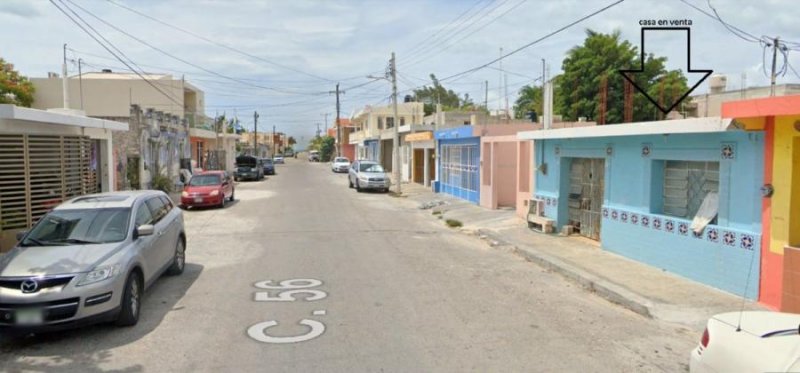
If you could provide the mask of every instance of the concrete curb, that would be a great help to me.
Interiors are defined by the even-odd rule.
[[[492,241],[500,243],[506,243],[513,247],[513,252],[529,261],[537,264],[544,268],[551,270],[576,283],[585,289],[607,300],[648,318],[653,318],[653,313],[654,306],[653,302],[610,281],[574,266],[550,255],[506,241],[503,237],[494,231],[483,229],[477,229],[478,234],[486,237]]]

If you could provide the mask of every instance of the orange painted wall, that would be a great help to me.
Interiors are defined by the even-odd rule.
[[[780,309],[780,305],[782,289],[782,279],[783,255],[775,253],[770,251],[771,241],[771,228],[772,216],[771,212],[772,202],[771,198],[762,198],[762,231],[761,251],[762,255],[761,262],[761,276],[759,296],[759,302],[769,307],[776,309]],[[773,180],[774,164],[775,117],[766,117],[765,130],[764,184],[772,184]]]

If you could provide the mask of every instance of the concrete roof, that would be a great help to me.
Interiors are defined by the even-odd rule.
[[[43,110],[21,107],[9,104],[0,104],[0,119],[20,120],[48,124],[79,127],[107,129],[118,131],[128,131],[129,127],[128,123],[114,121],[94,118],[55,111]]]
[[[600,125],[587,127],[567,128],[519,132],[517,136],[519,140],[530,140],[576,138],[610,137],[623,136],[670,134],[723,132],[739,128],[734,124],[732,119],[716,117],[706,117],[704,118],[690,118],[686,119],[628,123],[609,125]]]

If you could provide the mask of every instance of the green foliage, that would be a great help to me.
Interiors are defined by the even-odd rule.
[[[446,219],[445,222],[449,227],[454,228],[462,227],[463,225],[463,223],[461,221],[453,219]]]
[[[535,111],[539,117],[543,112],[543,92],[541,86],[525,85],[519,90],[517,99],[514,105],[514,117],[520,119],[528,119],[528,112]]]
[[[430,77],[433,85],[420,88],[413,91],[415,100],[424,103],[424,107],[425,115],[431,115],[435,110],[436,104],[440,103],[444,110],[452,110],[460,108],[463,102],[467,102],[471,103],[467,94],[464,101],[461,100],[457,93],[442,86],[434,74],[431,74]]]
[[[583,45],[576,46],[569,50],[562,64],[563,74],[556,78],[554,109],[567,120],[576,120],[580,117],[587,117],[590,121],[599,119],[600,93],[603,77],[607,80],[606,123],[622,123],[624,106],[624,79],[617,71],[621,69],[639,68],[640,64],[638,48],[620,37],[620,32],[616,31],[611,34],[603,34],[588,29]],[[666,71],[665,66],[666,58],[648,54],[645,58],[644,72],[633,76],[638,85],[650,93],[655,93],[654,98],[659,100],[660,85],[663,78],[665,88],[664,101],[666,106],[672,95],[676,99],[688,89],[685,78],[680,70]],[[659,118],[658,112],[642,94],[634,93],[633,121],[655,120]]]
[[[320,138],[322,139],[319,150],[320,154],[320,162],[330,162],[334,149],[335,142],[335,138],[329,136],[325,136]]]
[[[173,188],[173,180],[166,176],[160,173],[153,174],[151,181],[151,187],[156,190],[160,190],[166,193],[171,193]]]
[[[297,143],[296,139],[292,136],[289,136],[287,140],[288,145],[291,146],[295,145]]]
[[[0,104],[12,104],[26,107],[30,107],[33,102],[34,87],[27,77],[20,75],[17,71],[13,69],[13,65],[0,58]]]

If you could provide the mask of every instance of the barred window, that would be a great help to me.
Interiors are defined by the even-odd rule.
[[[663,212],[664,214],[682,218],[692,219],[696,214],[708,192],[719,193],[719,162],[677,161],[666,161],[664,169]]]

